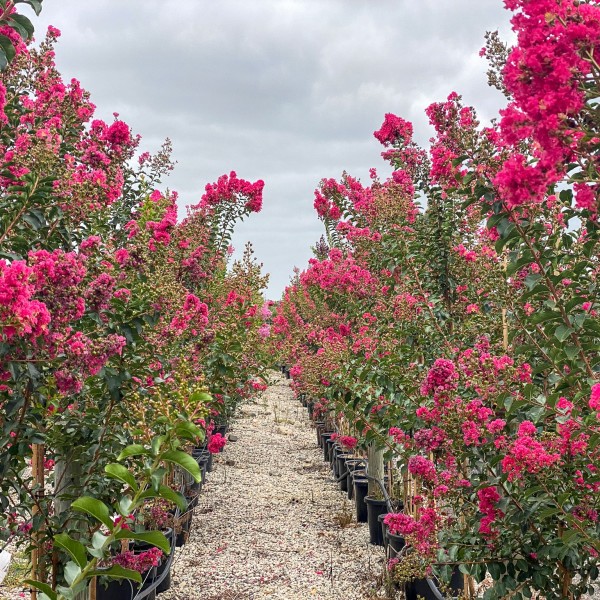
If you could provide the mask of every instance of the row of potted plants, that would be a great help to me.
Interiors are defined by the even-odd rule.
[[[257,392],[268,361],[263,341],[269,332],[270,309],[262,294],[267,280],[248,245],[239,260],[232,260],[231,236],[236,223],[261,209],[263,182],[241,180],[234,171],[207,185],[199,200],[178,220],[178,193],[158,189],[173,167],[169,140],[154,154],[138,151],[140,140],[117,114],[111,124],[94,117],[95,107],[78,80],[64,81],[54,63],[60,31],[52,26],[36,47],[31,39],[34,26],[17,9],[25,3],[39,13],[42,0],[0,1],[0,265],[0,542],[12,541],[30,554],[30,574],[25,583],[33,599],[70,600],[87,593],[90,582],[101,576],[143,584],[138,568],[157,561],[158,552],[138,553],[130,545],[148,543],[169,556],[172,540],[157,529],[145,529],[141,519],[153,503],[167,502],[174,511],[172,533],[176,542],[189,517],[181,473],[200,486],[202,471],[188,451],[208,439],[209,449],[223,439],[210,424],[230,418],[242,400]]]
[[[338,484],[340,491],[345,492],[350,500],[354,499],[355,509],[354,515],[357,523],[368,523],[370,544],[384,547],[387,573],[386,583],[389,588],[396,590],[402,590],[407,600],[436,600],[461,594],[464,589],[465,580],[457,565],[453,567],[448,585],[441,584],[436,578],[418,576],[418,565],[411,564],[410,551],[401,527],[404,518],[403,501],[390,495],[390,473],[385,471],[383,480],[375,480],[374,495],[369,495],[368,459],[356,449],[357,441],[355,437],[328,430],[331,426],[327,421],[319,420],[314,411],[314,402],[301,393],[298,399],[307,409],[315,428],[318,446],[322,449],[324,462],[329,463],[334,481]]]
[[[366,184],[346,173],[340,180],[322,179],[313,202],[326,230],[306,268],[296,273],[277,308],[271,341],[280,361],[289,365],[293,388],[312,402],[314,409],[345,435],[352,435],[366,455],[371,476],[382,481],[386,470],[405,507],[393,526],[412,550],[390,569],[393,577],[406,579],[408,570],[450,584],[455,564],[466,577],[463,595],[474,599],[477,584],[488,585],[484,600],[523,599],[539,594],[549,599],[573,600],[594,592],[600,572],[600,478],[600,304],[598,276],[600,194],[597,155],[600,74],[596,53],[600,36],[600,8],[592,1],[516,0],[504,3],[511,16],[515,42],[512,48],[491,32],[481,53],[489,62],[489,81],[506,96],[498,119],[489,126],[482,126],[475,111],[455,92],[425,109],[434,132],[427,149],[414,142],[412,123],[389,112],[374,136],[383,146],[382,156],[394,171],[382,179],[373,168]]]
[[[118,565],[126,569],[138,572],[141,578],[141,583],[126,579],[106,579],[100,575],[96,580],[96,600],[154,600],[155,596],[171,588],[171,568],[177,548],[184,546],[188,540],[194,520],[194,510],[198,504],[199,498],[207,479],[207,474],[213,471],[213,455],[222,451],[226,443],[225,433],[228,427],[224,423],[210,437],[208,443],[192,448],[189,453],[197,463],[201,477],[197,482],[192,474],[179,468],[173,481],[185,499],[185,509],[163,498],[157,498],[147,501],[136,514],[130,515],[127,526],[136,531],[139,525],[140,531],[161,531],[171,547],[168,553],[146,542],[140,541],[130,542],[126,547],[122,545],[114,555],[100,566],[100,570]]]

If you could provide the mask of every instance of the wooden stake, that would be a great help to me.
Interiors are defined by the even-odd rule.
[[[38,501],[34,503],[32,511],[33,518],[40,512],[38,503],[44,496],[44,457],[45,449],[43,444],[32,444],[32,473],[34,485],[37,489],[35,493]],[[39,532],[34,532],[32,537],[33,539],[33,547],[31,555],[31,579],[35,581],[40,581],[40,564],[42,555],[40,549],[40,537]],[[37,600],[38,596],[36,590],[31,589],[31,600]]]
[[[508,335],[507,312],[507,308],[502,308],[502,314],[503,336],[503,346],[505,352],[508,348]],[[508,260],[505,254],[503,261],[503,268],[506,274]]]

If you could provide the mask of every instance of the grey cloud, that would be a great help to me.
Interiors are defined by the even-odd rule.
[[[39,32],[50,22],[64,32],[57,49],[57,61],[66,77],[77,76],[90,92],[101,116],[108,119],[115,110],[143,137],[142,147],[155,150],[167,135],[173,140],[177,169],[164,184],[180,191],[181,205],[197,203],[206,183],[233,169],[245,179],[265,179],[264,211],[241,225],[234,242],[240,252],[245,239],[252,239],[259,259],[271,273],[270,297],[278,297],[295,264],[303,267],[322,228],[312,208],[313,191],[322,177],[339,177],[344,169],[366,180],[369,166],[385,168],[379,156],[381,150],[371,133],[380,126],[385,112],[394,112],[414,121],[417,140],[424,144],[432,133],[423,111],[430,102],[444,99],[450,91],[457,90],[489,120],[497,111],[502,99],[486,86],[485,63],[477,55],[486,30],[499,28],[508,32],[508,16],[499,0],[411,0],[97,0],[93,3],[76,0],[46,0],[41,18],[35,20]]]

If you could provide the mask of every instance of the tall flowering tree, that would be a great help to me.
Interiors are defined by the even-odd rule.
[[[161,483],[175,465],[198,475],[182,447],[202,439],[212,397],[208,395],[213,332],[222,325],[210,312],[224,301],[212,280],[245,281],[245,302],[257,302],[265,282],[256,264],[243,279],[243,269],[227,274],[227,242],[235,221],[261,209],[263,182],[250,183],[231,175],[208,187],[202,201],[181,224],[177,221],[176,193],[164,194],[155,189],[171,167],[168,140],[156,156],[144,153],[133,161],[139,140],[118,117],[110,124],[94,118],[94,105],[76,80],[64,83],[54,64],[54,45],[61,32],[52,27],[38,49],[26,45],[13,34],[26,24],[14,11],[12,2],[1,2],[0,22],[9,24],[0,35],[0,45],[11,61],[2,74],[3,110],[0,120],[0,396],[0,489],[2,537],[16,535],[33,550],[32,585],[52,599],[70,597],[85,586],[116,539],[131,539],[130,514],[140,511],[146,498],[159,495],[185,509],[181,495]],[[230,379],[242,390],[262,368],[260,357],[232,371]],[[237,335],[246,351],[257,338],[263,320],[255,319]],[[146,539],[167,552],[168,544],[162,535],[148,531]],[[90,544],[99,521],[108,529],[109,535]],[[44,474],[54,486],[54,498],[44,496]],[[139,574],[114,568],[113,576],[139,579]],[[120,515],[115,522],[105,517],[112,511]]]
[[[518,45],[508,50],[491,34],[485,51],[492,63],[491,81],[503,90],[509,99],[496,126],[482,129],[472,108],[464,107],[456,93],[426,110],[436,132],[427,156],[412,143],[412,126],[390,113],[376,134],[395,170],[385,193],[398,186],[404,199],[405,212],[372,211],[377,181],[366,189],[347,176],[341,183],[323,181],[314,206],[325,220],[328,242],[376,276],[382,288],[356,304],[353,289],[346,300],[327,294],[327,279],[316,290],[313,264],[285,294],[277,320],[283,350],[293,355],[328,351],[320,340],[311,346],[305,332],[319,327],[305,307],[323,300],[333,316],[345,306],[344,321],[352,324],[352,338],[344,347],[360,348],[356,368],[336,365],[333,375],[317,389],[305,367],[293,370],[299,389],[328,396],[350,416],[358,406],[363,436],[385,437],[413,484],[406,513],[389,518],[391,529],[405,536],[422,567],[434,568],[438,576],[449,576],[453,563],[480,580],[489,572],[495,582],[485,598],[528,597],[536,589],[549,598],[579,598],[598,576],[598,319],[596,291],[598,243],[596,149],[599,9],[596,2],[508,1]],[[425,210],[417,214],[409,207],[418,196],[426,198]]]

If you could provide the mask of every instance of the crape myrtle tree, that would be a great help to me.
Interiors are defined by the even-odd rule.
[[[263,318],[248,318],[240,329],[238,320],[212,317],[211,310],[224,304],[229,287],[236,286],[245,312],[260,313],[265,279],[251,258],[228,272],[227,241],[235,222],[261,209],[263,183],[242,181],[233,173],[207,186],[204,196],[181,223],[177,218],[177,194],[157,190],[161,179],[172,167],[168,140],[156,155],[136,152],[140,141],[117,115],[111,124],[94,117],[95,108],[77,80],[65,83],[54,65],[54,46],[61,32],[51,26],[39,47],[32,47],[29,21],[14,11],[14,2],[1,2],[0,54],[6,58],[1,76],[0,155],[0,468],[1,535],[22,545],[32,553],[32,585],[50,598],[71,598],[99,573],[139,580],[140,574],[110,561],[123,540],[144,539],[168,553],[168,541],[158,532],[141,532],[133,525],[148,499],[159,496],[185,510],[185,502],[173,474],[175,466],[199,477],[197,465],[183,450],[209,435],[213,418],[229,410],[228,397],[219,405],[210,393],[228,385],[247,394],[261,386],[261,353],[250,359],[244,355],[260,343]],[[235,335],[242,366],[229,360],[227,373],[211,368],[226,352],[212,343],[217,331],[224,339]],[[40,2],[25,2],[39,11]]]

